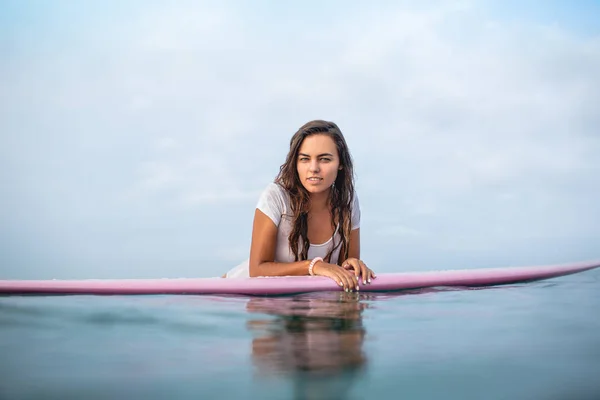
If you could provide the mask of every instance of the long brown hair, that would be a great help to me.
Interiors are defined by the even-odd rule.
[[[354,199],[354,174],[352,158],[344,137],[338,126],[332,122],[320,120],[314,120],[303,125],[293,136],[290,141],[290,149],[285,162],[281,165],[279,173],[275,181],[289,193],[292,216],[292,230],[288,238],[289,244],[296,261],[307,259],[310,245],[308,237],[308,214],[310,202],[309,194],[302,184],[297,172],[297,160],[300,147],[306,137],[317,134],[327,135],[332,138],[337,148],[341,166],[333,186],[330,191],[329,203],[331,207],[333,229],[339,231],[340,237],[340,243],[335,244],[335,234],[332,248],[325,258],[326,262],[331,262],[331,257],[336,248],[341,246],[337,264],[341,264],[348,256],[351,227],[351,209]],[[301,240],[302,245],[300,251],[299,244]],[[336,222],[340,225],[337,229]]]

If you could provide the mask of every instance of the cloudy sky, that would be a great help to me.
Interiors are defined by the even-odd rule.
[[[195,277],[217,276],[248,257],[253,212],[260,191],[273,179],[284,160],[290,136],[309,119],[335,120],[346,136],[354,158],[362,213],[362,258],[377,272],[558,263],[600,258],[600,5],[594,1],[412,1],[300,1],[2,1],[0,10],[0,279]]]

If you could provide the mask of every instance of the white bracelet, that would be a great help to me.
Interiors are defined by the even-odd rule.
[[[323,261],[323,258],[319,257],[315,257],[310,263],[308,269],[308,271],[311,276],[314,276],[313,269],[315,264],[319,261]]]

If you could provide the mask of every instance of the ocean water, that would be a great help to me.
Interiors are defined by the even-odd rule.
[[[600,399],[600,269],[534,283],[465,290],[448,288],[375,294],[336,292],[275,297],[204,296],[0,296],[0,399],[374,399],[582,399]]]

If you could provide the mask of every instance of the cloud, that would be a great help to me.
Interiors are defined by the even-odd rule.
[[[115,271],[130,256],[146,266],[128,270],[132,276],[164,268],[158,252],[179,254],[178,275],[212,273],[204,259],[230,264],[217,249],[224,241],[233,248],[247,248],[253,207],[261,190],[275,176],[287,153],[289,137],[307,120],[321,118],[337,121],[344,132],[354,155],[363,214],[364,253],[385,261],[403,240],[418,243],[412,261],[426,253],[471,259],[468,253],[500,256],[511,248],[523,256],[544,258],[544,243],[579,249],[567,255],[583,259],[595,251],[587,244],[600,237],[600,191],[597,186],[600,118],[596,106],[600,101],[600,36],[596,33],[583,34],[572,27],[540,20],[500,18],[487,2],[430,2],[416,6],[408,3],[348,4],[332,18],[326,5],[320,12],[287,4],[251,7],[232,3],[160,2],[92,12],[71,4],[73,19],[66,19],[57,5],[36,25],[13,26],[0,66],[0,179],[8,184],[0,205],[3,236],[13,237],[11,249],[0,249],[14,275],[26,264],[44,270],[38,259],[85,264],[105,253],[99,249],[109,234],[138,235],[135,244],[110,256]],[[33,262],[24,255],[38,249],[37,242],[50,248]],[[532,254],[519,245],[534,239],[540,246]],[[57,230],[43,227],[36,221],[51,221]],[[165,239],[165,221],[172,221]]]
[[[389,235],[405,237],[412,238],[419,238],[424,236],[423,232],[416,229],[405,226],[399,225],[393,226],[388,226],[377,230],[377,234],[385,236],[389,236]]]

